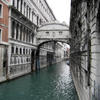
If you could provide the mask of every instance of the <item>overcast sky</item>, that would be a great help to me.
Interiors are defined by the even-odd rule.
[[[67,24],[68,25],[69,25],[70,15],[70,0],[46,0],[48,3],[54,14],[58,21],[63,22],[64,20]]]

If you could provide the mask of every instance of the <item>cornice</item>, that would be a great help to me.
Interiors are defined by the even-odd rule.
[[[49,5],[48,4],[46,0],[44,0],[49,9],[53,16],[56,21],[56,17],[55,17],[53,12]]]
[[[35,0],[30,0],[38,10],[40,12],[47,22],[48,22],[48,19],[47,19],[39,8],[34,1]],[[52,11],[46,1],[44,0],[49,9],[51,13],[55,19],[56,21],[56,19]]]
[[[38,7],[33,0],[30,0],[34,5],[41,14],[45,19],[48,23],[48,20],[41,11]]]

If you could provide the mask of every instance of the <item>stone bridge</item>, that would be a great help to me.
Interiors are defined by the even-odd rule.
[[[71,37],[69,30],[69,27],[67,25],[56,22],[52,22],[54,23],[47,23],[39,27],[37,31],[37,37],[36,35],[37,39],[37,45],[36,58],[36,62],[37,60],[36,65],[36,69],[40,68],[38,67],[39,57],[40,49],[43,44],[50,42],[52,43],[53,41],[55,43],[60,42],[64,43],[69,44],[69,41]]]
[[[54,23],[48,23],[43,25],[39,27],[37,35],[37,39],[38,45],[47,41],[57,41],[62,42],[69,43],[69,40],[71,37],[69,30],[69,27],[67,25],[56,22],[52,22]]]

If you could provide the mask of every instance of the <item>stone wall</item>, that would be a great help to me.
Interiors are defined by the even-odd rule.
[[[71,42],[71,69],[74,75],[73,76],[77,90],[77,91],[79,95],[80,100],[99,100],[100,98],[99,94],[100,92],[100,57],[99,59],[100,51],[100,29],[99,31],[100,23],[100,19],[99,15],[100,11],[99,4],[99,0],[88,0],[90,1],[84,0],[79,0],[81,1],[74,0],[74,1],[72,0],[71,5],[71,14],[70,29],[72,37]]]

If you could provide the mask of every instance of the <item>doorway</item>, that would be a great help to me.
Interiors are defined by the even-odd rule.
[[[31,71],[32,73],[35,69],[35,63],[34,65],[35,59],[35,50],[32,49],[31,56]]]

